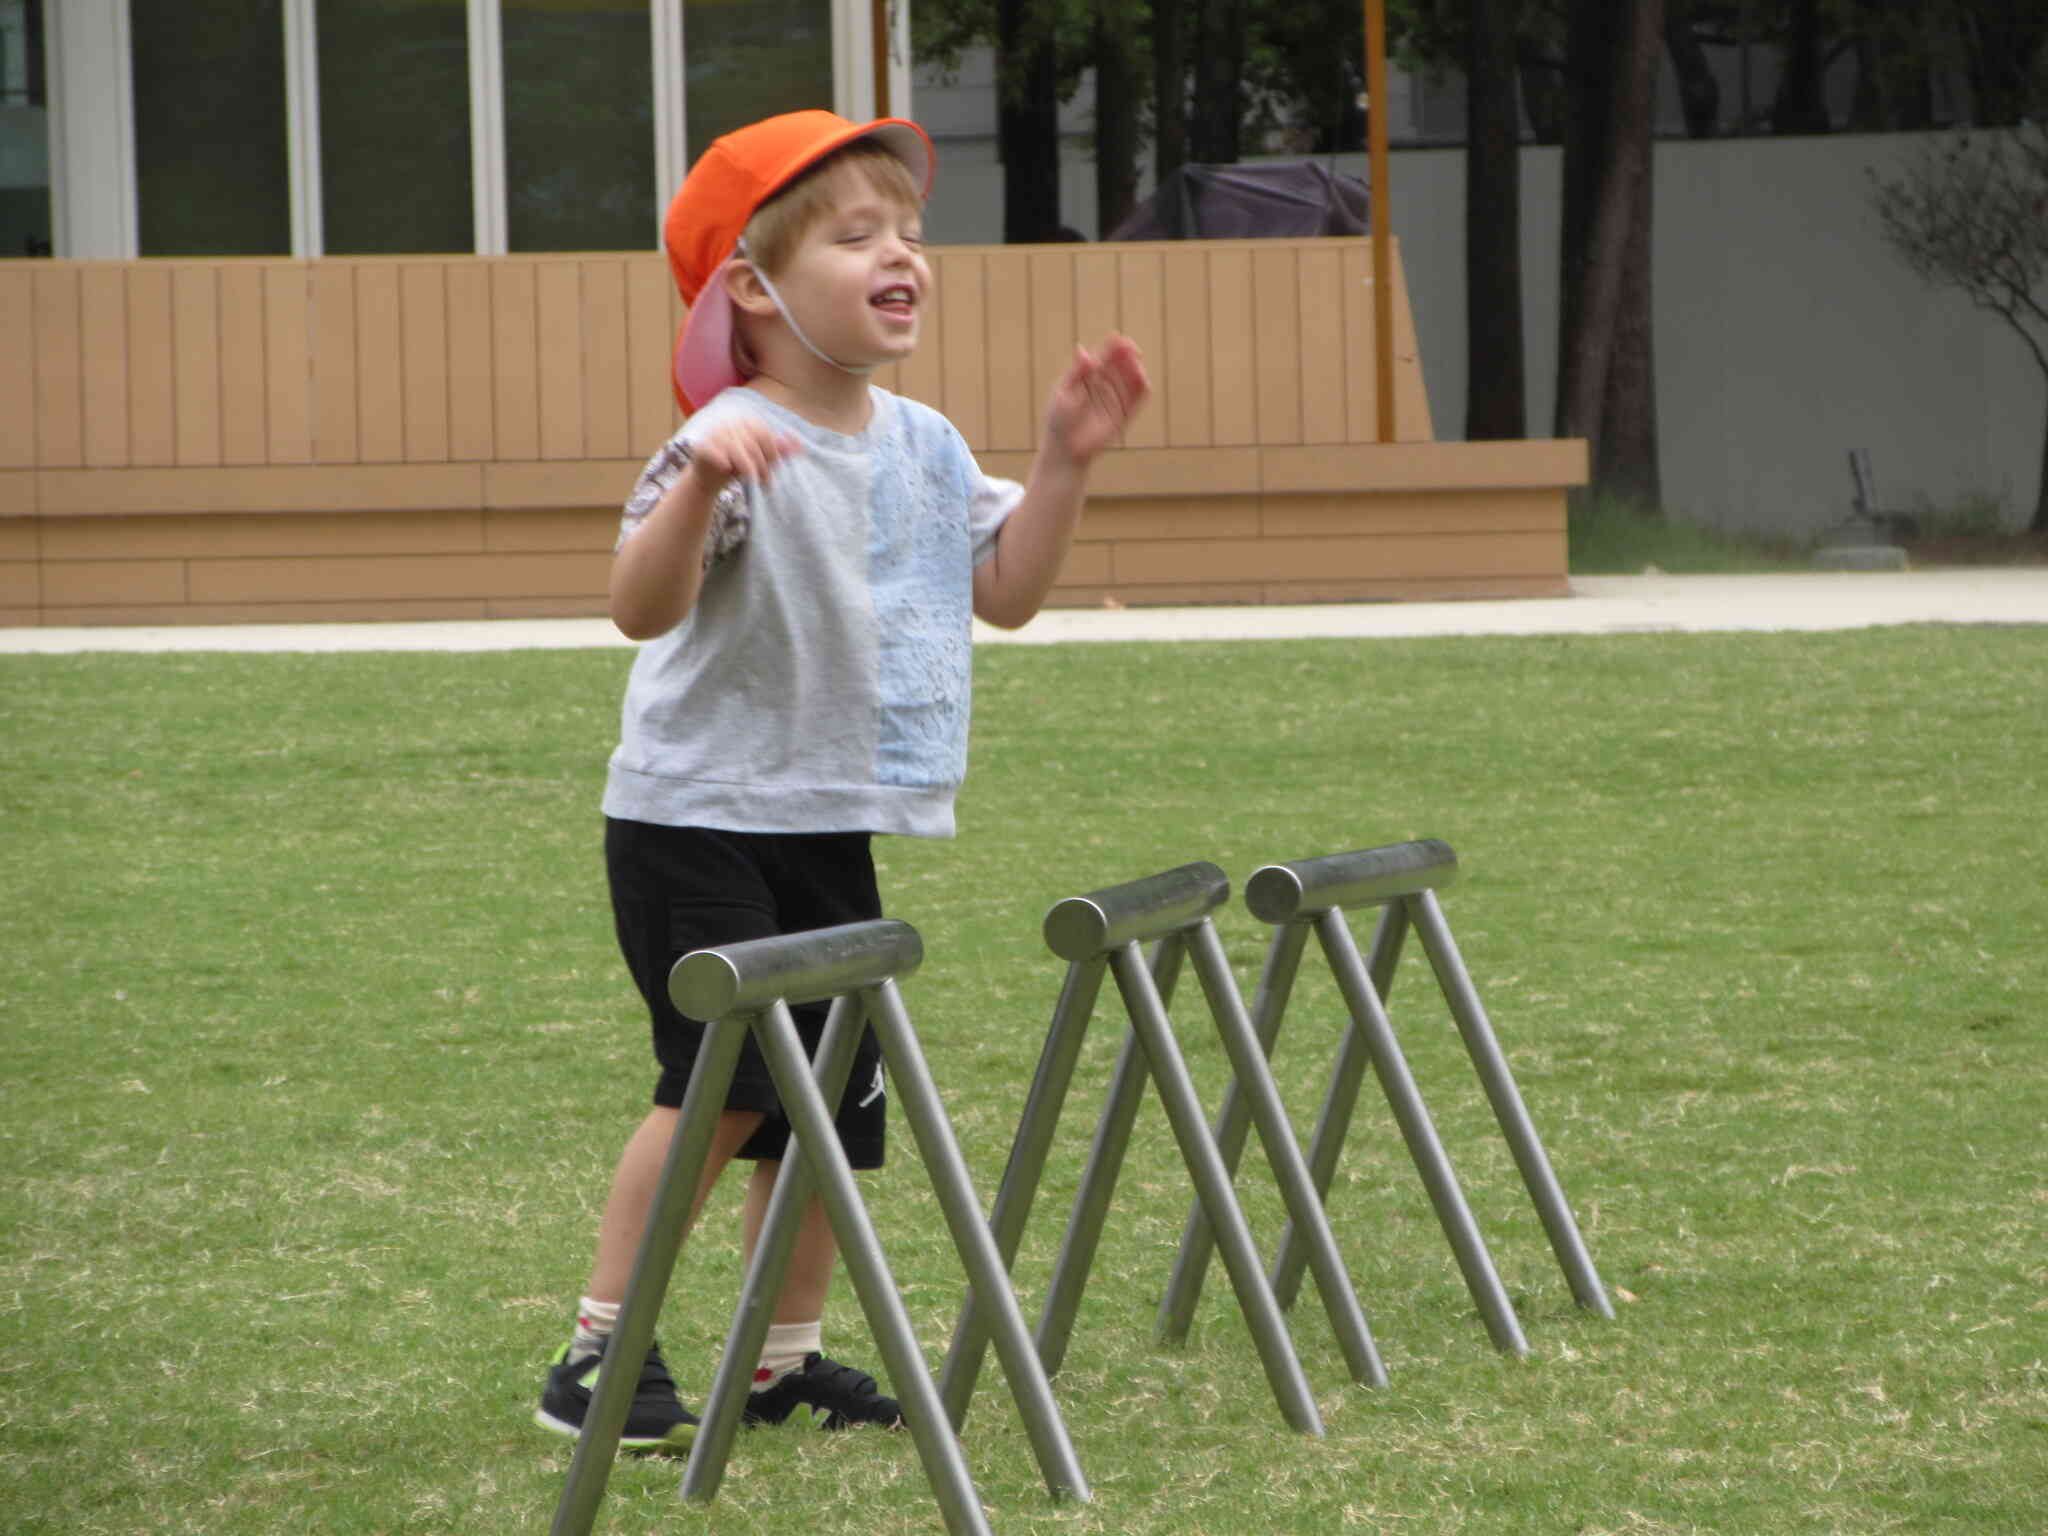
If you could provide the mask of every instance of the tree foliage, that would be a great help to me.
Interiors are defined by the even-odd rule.
[[[2048,47],[2048,7],[2039,0],[1664,0],[1663,39],[1688,137],[1702,138],[1727,133],[1869,132],[1928,129],[1958,111],[1976,125],[2011,125],[2021,120]],[[1522,106],[1537,142],[1561,143],[1564,43],[1571,0],[1502,0],[1512,13]],[[1467,45],[1464,0],[1390,0],[1390,35],[1406,67],[1427,71],[1461,68]],[[1853,64],[1853,89],[1844,117],[1830,105],[1827,86],[1845,64]],[[1962,88],[1959,102],[1936,86],[1952,79]],[[1753,73],[1758,93],[1752,100],[1740,80]],[[1739,60],[1736,80],[1728,80],[1730,60]],[[1619,18],[1627,7],[1614,5],[1609,19]]]

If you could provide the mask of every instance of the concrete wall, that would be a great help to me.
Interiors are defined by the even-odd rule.
[[[1922,499],[1940,508],[1983,495],[2003,502],[2009,523],[2023,522],[2034,502],[2048,402],[2038,370],[2004,323],[1920,282],[1882,242],[1869,201],[1869,176],[1902,167],[1925,140],[1893,135],[1658,143],[1655,276],[1660,434],[1666,503],[1674,510],[1718,526],[1813,534],[1850,512],[1849,450],[1867,448],[1884,502],[1902,508]],[[1463,436],[1466,394],[1462,150],[1408,150],[1392,158],[1393,227],[1401,240],[1436,432],[1443,439]],[[1551,431],[1555,380],[1559,152],[1532,147],[1523,153],[1523,255],[1530,432]],[[932,225],[942,238],[994,238],[1000,227],[1000,168],[975,144],[945,145]],[[1069,164],[1064,205],[1069,221],[1092,231],[1092,166]],[[1365,177],[1363,156],[1338,157],[1338,169]]]
[[[1938,507],[1983,494],[2002,500],[2015,523],[2033,506],[2047,405],[2039,372],[2004,323],[1974,310],[1956,293],[1927,288],[1882,241],[1869,201],[1870,172],[1895,173],[1921,142],[1903,135],[1659,143],[1656,163],[1655,290],[1659,431],[1667,505],[1717,526],[1815,532],[1850,512],[1849,450],[1868,449],[1883,499],[1897,507],[1924,498]],[[1463,284],[1463,151],[1403,154],[1394,169],[1395,228],[1401,232],[1436,422],[1442,436],[1463,436],[1466,371]],[[1554,409],[1558,151],[1524,153],[1525,333],[1532,430],[1548,431]]]

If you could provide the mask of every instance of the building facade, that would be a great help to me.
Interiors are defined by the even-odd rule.
[[[779,110],[828,105],[855,118],[909,103],[908,5],[899,0],[213,0],[201,7],[140,0],[0,0],[0,253],[103,261],[163,257],[479,254],[654,249],[661,212],[694,151],[727,129]]]

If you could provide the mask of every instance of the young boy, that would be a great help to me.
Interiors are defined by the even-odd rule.
[[[609,591],[614,623],[644,645],[632,669],[604,799],[607,862],[619,943],[651,1014],[659,1073],[652,1107],[618,1161],[574,1335],[550,1368],[537,1419],[561,1433],[580,1433],[704,1028],[672,1008],[666,981],[675,960],[692,949],[880,917],[870,834],[949,837],[966,755],[971,615],[1012,628],[1036,614],[1059,570],[1081,510],[1088,470],[1150,393],[1137,348],[1122,336],[1077,355],[1053,391],[1028,485],[986,478],[943,416],[871,385],[872,370],[910,355],[933,290],[920,230],[934,159],[924,131],[901,119],[859,125],[812,110],[769,119],[717,140],[694,167],[667,213],[664,242],[689,315],[675,357],[677,397],[695,414],[649,463],[627,505]],[[807,1208],[746,1411],[747,1423],[780,1423],[801,1406],[825,1428],[900,1422],[899,1406],[866,1374],[822,1354],[821,1316],[838,1250],[821,1202]],[[741,1241],[751,1256],[790,1130],[751,1038],[716,1129],[697,1208],[728,1160],[750,1159]],[[853,1168],[883,1161],[884,1074],[870,1033],[836,1117]],[[687,1445],[696,1428],[657,1349],[642,1363],[625,1445]],[[826,1009],[795,1010],[806,1046],[816,1048]]]

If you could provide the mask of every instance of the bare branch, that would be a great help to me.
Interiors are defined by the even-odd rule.
[[[1956,288],[1976,307],[1997,316],[2016,332],[2048,379],[2048,124],[2026,123],[2014,129],[1958,133],[1924,151],[1895,178],[1873,177],[1873,207],[1886,240],[1917,275],[1931,286]]]

